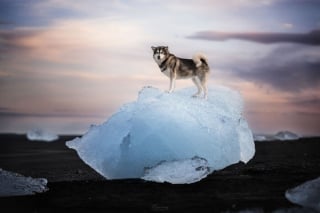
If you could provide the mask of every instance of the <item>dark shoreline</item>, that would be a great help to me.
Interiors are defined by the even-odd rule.
[[[1,209],[5,209],[6,212],[115,212],[221,212],[254,209],[262,210],[266,212],[278,209],[299,208],[298,206],[291,203],[284,196],[285,191],[308,180],[320,177],[320,138],[305,138],[295,141],[256,142],[256,156],[246,164],[240,163],[232,165],[222,170],[213,173],[205,179],[197,183],[186,185],[158,184],[137,179],[117,180],[106,180],[81,161],[75,152],[64,145],[65,141],[72,140],[75,136],[61,136],[57,142],[40,142],[28,141],[24,135],[6,134],[0,134],[0,168],[19,173],[26,176],[47,178],[50,191],[32,196],[4,197],[0,198]]]

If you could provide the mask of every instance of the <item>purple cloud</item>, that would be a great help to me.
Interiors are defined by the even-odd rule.
[[[8,22],[6,21],[0,20],[0,25],[9,25],[14,24],[12,22]]]
[[[245,81],[248,81],[260,86],[266,86],[279,91],[283,91],[295,94],[295,93],[307,90],[319,90],[320,86],[320,63],[319,46],[302,45],[292,44],[275,46],[273,50],[262,56],[260,55],[256,57],[253,54],[249,59],[247,56],[241,57],[241,51],[238,53],[228,55],[227,60],[217,61],[211,65],[212,70],[223,70],[219,73],[229,76],[235,77]]]
[[[320,30],[316,29],[308,33],[284,33],[262,32],[229,32],[207,31],[203,31],[197,32],[193,35],[186,37],[192,39],[197,39],[213,41],[224,41],[232,39],[244,40],[249,41],[267,44],[274,43],[286,42],[293,43],[297,43],[311,45],[320,45]]]
[[[0,30],[0,49],[3,53],[7,53],[15,51],[22,51],[26,49],[28,49],[28,47],[18,42],[22,39],[24,39],[32,37],[38,34],[42,31],[40,30]]]

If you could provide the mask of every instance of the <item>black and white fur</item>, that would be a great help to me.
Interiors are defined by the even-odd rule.
[[[208,91],[207,86],[207,81],[209,73],[209,66],[207,60],[205,56],[201,54],[197,54],[191,59],[187,59],[179,58],[174,55],[170,53],[167,46],[162,46],[154,47],[152,46],[153,53],[153,57],[155,61],[158,65],[162,73],[163,73],[170,78],[170,86],[168,91],[169,93],[173,92],[175,85],[175,80],[180,79],[191,78],[197,87],[198,91],[192,97],[199,97],[203,91],[203,96],[206,100]]]

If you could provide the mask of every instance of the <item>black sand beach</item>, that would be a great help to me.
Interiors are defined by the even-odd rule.
[[[4,134],[0,136],[0,168],[19,173],[25,176],[48,178],[49,192],[28,196],[0,197],[1,212],[232,212],[242,210],[256,210],[268,212],[279,209],[300,208],[286,200],[284,195],[285,191],[306,181],[320,176],[320,138],[306,138],[295,141],[256,142],[256,156],[247,164],[239,163],[213,173],[205,179],[197,183],[186,185],[179,185],[152,183],[137,179],[121,180],[106,180],[80,160],[75,151],[67,148],[64,143],[76,136],[62,136],[58,141],[49,143],[28,141],[25,135]]]

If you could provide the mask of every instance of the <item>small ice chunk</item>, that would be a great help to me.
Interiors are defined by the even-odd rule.
[[[142,179],[150,181],[161,182],[159,183],[167,182],[175,184],[188,184],[196,182],[206,177],[210,172],[210,168],[208,167],[208,163],[206,159],[195,156],[190,159],[182,160],[164,161],[151,168],[146,168],[144,176],[143,174]]]
[[[289,140],[298,140],[300,138],[299,135],[296,134],[292,132],[288,131],[282,131],[278,132],[277,134],[275,134],[274,138],[278,140],[284,141]]]
[[[254,141],[266,141],[267,139],[268,138],[264,135],[256,135],[256,134],[252,137],[254,137]]]
[[[287,190],[285,194],[286,198],[293,203],[298,204],[305,207],[311,208],[318,212],[320,212],[320,177],[317,178],[309,181],[308,181],[294,188]]]
[[[254,141],[283,141],[294,140],[298,140],[301,136],[298,135],[298,134],[288,131],[279,131],[279,132],[273,135],[267,134],[254,134]]]
[[[40,141],[51,142],[57,140],[58,140],[59,136],[53,133],[46,131],[42,129],[34,129],[27,132],[27,136],[28,140],[33,141]]]
[[[0,168],[0,197],[10,196],[31,195],[38,193],[44,192],[48,190],[47,186],[47,179],[43,178],[36,178],[26,177],[22,175],[4,170]]]

